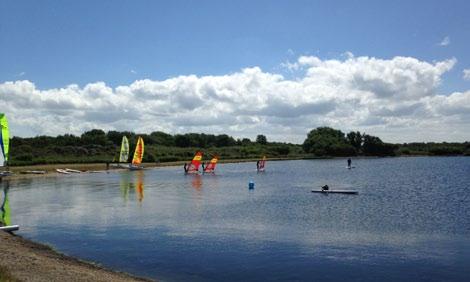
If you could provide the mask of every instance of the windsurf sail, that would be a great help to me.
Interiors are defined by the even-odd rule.
[[[9,191],[8,183],[7,185],[3,190],[4,197],[3,198],[2,204],[0,207],[0,226],[7,226],[11,225],[10,212],[9,202],[8,197],[8,189]]]
[[[134,156],[132,162],[133,165],[137,166],[141,164],[144,152],[144,142],[142,138],[143,137],[139,137],[137,142],[136,147],[134,154]]]
[[[257,170],[260,171],[264,171],[266,160],[266,156],[263,156],[263,158],[257,162]]]
[[[4,113],[0,113],[0,145],[4,161],[6,163],[8,162],[9,150],[9,131],[8,122],[6,117]]]
[[[197,151],[194,157],[189,165],[186,165],[185,163],[185,171],[188,173],[197,173],[201,164],[201,159],[202,161],[203,154],[201,151]]]
[[[218,161],[218,156],[213,156],[213,157],[209,163],[204,167],[204,173],[209,173],[214,172]]]
[[[123,136],[122,139],[120,154],[119,162],[121,163],[125,163],[128,161],[129,155],[129,144],[128,140],[126,136]]]

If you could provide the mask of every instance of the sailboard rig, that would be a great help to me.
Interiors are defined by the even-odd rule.
[[[262,159],[257,161],[257,171],[260,172],[264,171],[265,170],[266,156],[262,156],[264,157]]]
[[[199,167],[201,164],[202,159],[203,155],[203,152],[199,151],[197,151],[191,162],[192,163],[186,164],[184,166],[185,173],[198,173],[199,171]]]
[[[216,166],[218,161],[218,156],[213,156],[213,157],[210,161],[203,169],[203,173],[214,173],[215,171]]]
[[[138,139],[135,150],[132,162],[132,164],[128,167],[132,170],[136,170],[143,169],[143,168],[141,165],[144,152],[144,142],[142,138],[143,137],[138,137]]]
[[[128,161],[129,155],[129,144],[128,140],[126,136],[123,136],[122,138],[120,154],[119,159],[119,163],[125,163]]]
[[[4,113],[0,113],[0,146],[3,158],[3,166],[6,166],[8,162],[9,152],[9,131],[8,122],[6,117]]]

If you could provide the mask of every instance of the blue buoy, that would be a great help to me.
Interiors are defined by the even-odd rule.
[[[253,180],[250,180],[248,184],[249,189],[254,189],[255,183],[254,184]]]

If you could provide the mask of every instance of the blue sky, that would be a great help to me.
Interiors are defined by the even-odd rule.
[[[466,1],[213,1],[2,1],[0,12],[1,34],[0,60],[2,64],[0,75],[2,81],[21,78],[34,81],[39,88],[60,87],[73,83],[81,85],[96,81],[103,81],[113,86],[129,83],[139,78],[162,79],[179,75],[195,74],[200,75],[218,75],[237,71],[245,67],[258,66],[267,71],[275,71],[279,64],[293,56],[289,49],[296,55],[314,55],[324,58],[335,58],[347,50],[358,56],[371,56],[383,58],[398,56],[409,56],[428,61],[457,58],[459,63],[447,76],[445,88],[456,90],[469,85],[461,79],[461,69],[470,67],[470,20],[468,14],[470,2]],[[437,45],[446,37],[450,37],[450,44],[446,47]]]
[[[164,125],[150,126],[151,117],[143,115],[135,119],[145,125],[143,131],[163,130],[171,133],[192,131],[217,133],[226,131],[238,137],[253,137],[271,128],[272,137],[300,143],[309,128],[322,125],[337,126],[346,131],[358,129],[383,136],[389,141],[432,140],[469,140],[470,136],[461,132],[470,129],[465,124],[470,118],[470,109],[461,107],[470,97],[470,30],[470,1],[160,1],[1,1],[0,6],[0,99],[11,104],[2,111],[9,113],[19,135],[78,133],[91,127],[113,129],[118,127],[95,113],[101,111],[127,111],[115,102],[115,96],[137,99],[142,103],[155,102],[155,108],[148,109],[149,114],[163,104],[180,106],[174,115],[166,114]],[[189,115],[221,105],[229,100],[227,115],[214,112],[213,117],[227,123],[215,125],[208,121],[198,126],[184,122]],[[49,125],[43,128],[14,109],[29,110],[39,110],[48,118],[40,123]],[[99,103],[106,99],[111,108],[94,108],[84,102],[94,99]],[[253,93],[260,104],[258,109],[250,109],[244,104]],[[72,124],[84,111],[88,122],[81,127]],[[295,129],[286,126],[306,119],[313,121]],[[416,133],[418,128],[434,126],[434,133]],[[351,107],[351,123],[344,124],[343,115]],[[318,105],[327,105],[331,112],[318,111]],[[128,130],[136,125],[129,119],[124,121]],[[59,114],[52,106],[70,109]],[[186,93],[193,93],[199,100],[187,99]],[[49,122],[61,125],[51,131]],[[387,69],[388,76],[381,77],[379,72]],[[194,107],[187,107],[187,101],[194,101]],[[387,105],[380,114],[375,110]],[[65,104],[64,96],[74,105]],[[300,118],[287,121],[285,116]],[[237,89],[241,79],[245,86]],[[117,95],[106,97],[108,91]],[[449,124],[460,124],[451,128]]]

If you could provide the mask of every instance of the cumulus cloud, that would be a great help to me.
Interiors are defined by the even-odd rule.
[[[463,79],[466,80],[470,80],[470,69],[464,69],[463,72]]]
[[[450,44],[450,40],[449,36],[446,36],[446,38],[445,36],[439,44],[441,46],[448,46]]]
[[[282,74],[266,72],[258,67],[246,68],[231,74],[215,76],[181,76],[159,81],[146,79],[113,88],[102,82],[91,83],[82,87],[71,85],[61,88],[39,90],[33,82],[25,80],[0,83],[0,104],[9,117],[13,135],[26,136],[43,134],[52,135],[68,133],[79,134],[94,127],[109,130],[128,130],[145,133],[159,130],[171,133],[199,132],[219,134],[225,133],[241,138],[246,137],[253,138],[258,134],[266,134],[269,140],[287,141],[301,143],[309,130],[318,126],[330,126],[344,130],[357,130],[377,135],[390,142],[403,142],[417,140],[452,140],[461,141],[470,139],[470,91],[453,93],[449,95],[438,93],[442,75],[453,67],[457,60],[451,59],[432,63],[408,57],[397,57],[390,59],[381,59],[369,57],[355,57],[349,52],[341,59],[326,60],[313,56],[300,56],[290,67],[300,71],[294,78],[285,78]]]

